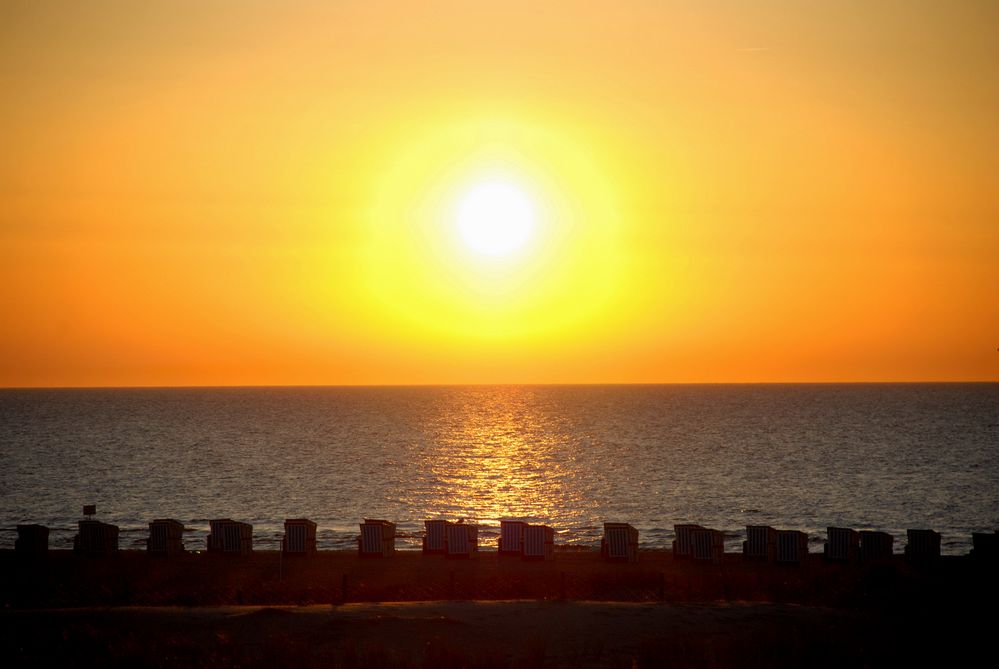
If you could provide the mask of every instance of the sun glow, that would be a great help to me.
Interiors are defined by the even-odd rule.
[[[500,181],[491,181],[477,184],[459,200],[455,218],[459,234],[469,248],[479,253],[489,255],[505,255],[522,247],[531,238],[535,224],[535,208],[523,190],[511,183]]]

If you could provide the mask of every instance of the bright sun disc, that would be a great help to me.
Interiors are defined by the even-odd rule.
[[[493,181],[478,184],[463,195],[458,204],[456,218],[458,230],[465,244],[474,251],[488,255],[505,255],[523,246],[531,236],[535,221],[534,208],[530,200],[522,190],[507,182]]]

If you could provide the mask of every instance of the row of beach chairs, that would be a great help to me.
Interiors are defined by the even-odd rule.
[[[746,539],[743,543],[743,557],[748,560],[799,565],[808,555],[808,538],[804,532],[759,525],[746,526]],[[885,532],[828,527],[823,556],[829,562],[873,562],[892,558],[894,538]],[[501,556],[517,556],[527,560],[554,560],[554,528],[544,525],[504,519],[500,524],[498,552]],[[478,526],[460,521],[426,520],[422,549],[424,554],[438,554],[450,558],[470,558],[478,554]],[[721,531],[694,524],[676,524],[674,528],[673,557],[717,564],[723,560],[724,536]],[[209,521],[207,552],[228,555],[246,555],[253,550],[252,525],[226,518]],[[118,526],[89,519],[79,521],[77,534],[74,538],[74,552],[90,556],[108,556],[118,552]],[[367,558],[388,558],[395,554],[396,525],[388,520],[365,519],[360,525],[358,540],[359,556]],[[629,524],[607,522],[604,527],[600,550],[602,558],[614,562],[636,562],[638,558],[638,530]],[[185,552],[182,523],[172,519],[158,519],[149,523],[147,550],[150,554],[173,555]],[[316,552],[316,523],[307,519],[287,519],[281,550],[285,555],[310,555]],[[910,562],[928,562],[940,557],[941,538],[939,533],[926,529],[908,529],[904,554]],[[16,553],[23,555],[41,555],[48,550],[48,527],[36,524],[17,525]],[[973,533],[973,558],[990,562],[999,559],[999,533]]]

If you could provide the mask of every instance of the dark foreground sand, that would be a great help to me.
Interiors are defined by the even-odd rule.
[[[476,560],[455,562],[413,553],[382,561],[360,560],[351,553],[326,553],[307,560],[282,560],[276,553],[260,553],[244,558],[192,555],[167,561],[132,552],[99,561],[54,551],[44,563],[25,563],[8,551],[0,552],[3,609],[0,613],[0,664],[7,666],[119,666],[538,667],[895,666],[939,661],[946,665],[960,664],[992,645],[997,589],[994,569],[962,558],[916,568],[900,560],[867,566],[828,565],[817,558],[800,567],[748,564],[731,555],[722,566],[675,561],[668,553],[645,553],[636,565],[607,565],[592,553],[559,554],[554,562],[537,564],[485,554]]]

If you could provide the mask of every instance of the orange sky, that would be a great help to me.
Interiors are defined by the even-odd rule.
[[[157,2],[14,2],[0,4],[0,386],[999,380],[999,4],[987,2],[587,2]],[[530,241],[510,255],[486,258],[460,243],[453,214],[463,194],[489,178],[516,185],[531,203],[537,220]]]

